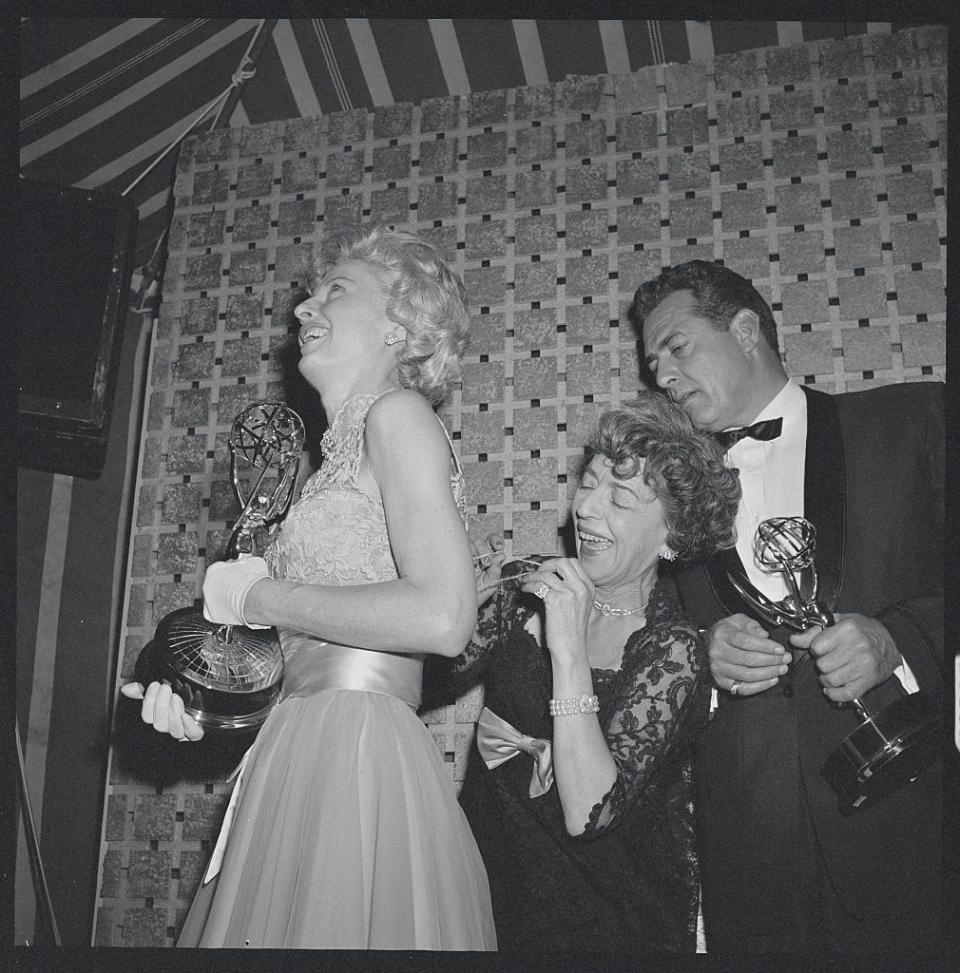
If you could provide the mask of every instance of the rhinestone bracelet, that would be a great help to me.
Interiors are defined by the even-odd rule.
[[[549,712],[551,716],[561,716],[596,713],[600,710],[598,695],[588,695],[584,694],[576,697],[549,700]]]

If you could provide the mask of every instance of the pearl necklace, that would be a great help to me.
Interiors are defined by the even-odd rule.
[[[602,603],[595,599],[593,603],[593,608],[603,615],[621,617],[635,615],[644,612],[647,606],[645,604],[633,609],[626,609],[613,606],[607,603]]]

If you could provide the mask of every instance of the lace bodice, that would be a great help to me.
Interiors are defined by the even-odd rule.
[[[281,529],[264,554],[271,575],[276,578],[339,586],[396,580],[398,574],[391,550],[381,497],[367,492],[358,485],[357,480],[363,454],[366,417],[373,404],[381,395],[359,395],[347,400],[341,407],[321,440],[323,463],[304,483],[299,500],[290,510]],[[462,473],[451,448],[451,486],[463,519],[466,510]]]
[[[617,769],[616,781],[592,809],[581,835],[569,835],[556,783],[540,796],[530,797],[532,760],[525,752],[490,770],[473,747],[460,797],[487,864],[501,949],[692,951],[695,947],[698,877],[693,826],[690,752],[693,739],[707,720],[709,688],[705,654],[695,629],[685,621],[667,584],[660,581],[651,596],[649,621],[627,638],[619,669],[592,669],[593,688],[600,701],[599,721]],[[484,682],[485,705],[523,735],[550,740],[554,730],[547,703],[553,686],[549,653],[531,631],[540,602],[518,590],[520,583],[512,578],[482,610],[478,627],[464,655],[459,658],[454,688],[460,690],[477,680]],[[521,569],[507,564],[505,576]]]
[[[586,837],[604,832],[629,813],[661,765],[687,750],[692,736],[704,722],[709,695],[703,653],[695,628],[678,617],[676,609],[659,583],[651,597],[648,623],[628,637],[619,670],[592,669],[594,689],[600,700],[599,718],[619,773],[609,793],[595,806],[586,825]],[[461,680],[471,668],[486,681],[486,704],[524,734],[550,739],[553,724],[546,710],[552,679],[548,653],[528,630],[535,602],[520,591],[517,582],[508,581],[483,609],[474,635],[459,662]]]

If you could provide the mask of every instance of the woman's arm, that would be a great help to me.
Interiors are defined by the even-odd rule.
[[[655,772],[678,751],[686,747],[706,721],[709,708],[710,686],[702,647],[695,629],[682,621],[636,632],[631,638],[642,640],[643,664],[638,667],[629,686],[625,687],[606,732],[606,744],[617,771],[613,785],[588,814],[582,831],[589,837],[601,834],[618,823],[637,801]]]
[[[617,767],[609,749],[596,713],[557,716],[553,717],[553,754],[555,778],[568,834],[575,835],[582,833],[594,807],[610,790],[617,778]],[[553,698],[562,699],[593,694],[592,676],[584,653],[583,660],[559,665],[553,657]]]
[[[243,608],[246,621],[295,629],[335,643],[389,651],[457,656],[464,648],[476,623],[477,602],[469,541],[450,490],[450,447],[428,403],[416,393],[406,390],[382,397],[370,408],[366,423],[365,444],[370,473],[380,489],[391,547],[400,578],[392,582],[339,587],[270,579],[260,580],[248,593]]]
[[[555,777],[569,835],[597,834],[614,825],[639,796],[651,774],[677,742],[686,739],[685,728],[692,733],[699,718],[705,719],[709,704],[709,690],[704,673],[704,657],[695,628],[682,622],[660,622],[631,635],[627,645],[640,638],[644,663],[636,668],[631,685],[623,687],[605,734],[596,713],[580,713],[553,717],[553,756]],[[594,694],[587,648],[587,632],[594,589],[575,558],[545,561],[540,572],[527,579],[524,589],[542,596],[546,610],[545,635],[553,669],[552,697],[562,699]],[[655,589],[656,613],[662,619],[670,609]],[[537,590],[542,582],[548,587],[542,594]]]
[[[538,572],[527,578],[523,589],[542,598],[545,610],[545,638],[552,665],[552,695],[556,700],[593,695],[594,691],[587,649],[587,631],[595,588],[575,557],[544,560]],[[553,754],[554,772],[567,830],[571,834],[581,834],[593,807],[607,794],[617,777],[617,769],[606,742],[596,713],[579,713],[553,717]]]

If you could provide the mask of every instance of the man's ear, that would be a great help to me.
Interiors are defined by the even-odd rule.
[[[759,319],[756,313],[743,307],[734,316],[730,323],[729,329],[740,345],[746,355],[755,350],[762,338]]]

